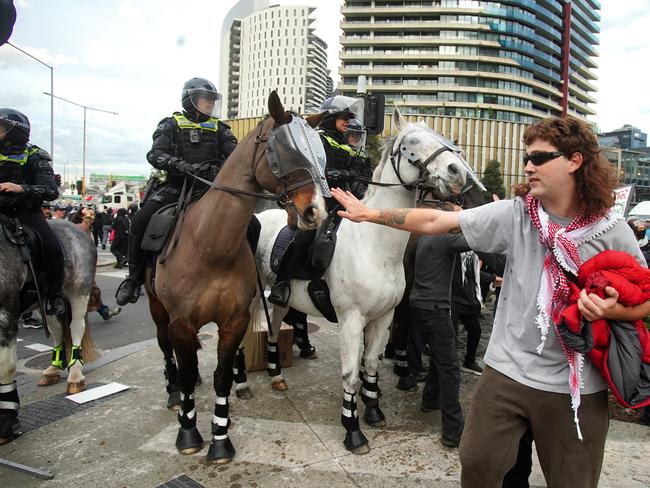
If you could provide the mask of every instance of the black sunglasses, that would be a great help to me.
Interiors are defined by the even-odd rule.
[[[547,152],[543,152],[534,152],[529,154],[525,153],[523,157],[523,163],[525,166],[530,159],[534,166],[539,166],[544,164],[552,160],[564,155],[564,153],[559,151]]]

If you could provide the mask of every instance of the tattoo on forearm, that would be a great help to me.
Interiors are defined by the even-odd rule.
[[[449,233],[454,234],[462,234],[462,229],[460,227],[456,227],[452,229],[451,229]]]
[[[392,210],[380,211],[377,219],[377,223],[389,225],[393,224],[397,224],[404,225],[407,215],[412,209],[400,209],[398,210]]]

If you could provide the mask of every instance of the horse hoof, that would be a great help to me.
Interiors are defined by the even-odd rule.
[[[236,397],[243,400],[247,400],[252,398],[252,393],[250,389],[251,388],[246,387],[241,389],[235,390]]]
[[[5,437],[0,437],[0,446],[11,442],[21,435],[20,434],[17,434],[13,435]]]
[[[85,380],[82,380],[78,382],[69,382],[67,385],[66,391],[68,395],[72,395],[84,391],[86,388],[86,384]]]
[[[216,464],[226,464],[231,462],[235,455],[235,450],[229,438],[227,436],[226,438],[217,440],[213,439],[210,446],[207,456],[208,460]]]
[[[58,382],[60,378],[60,374],[43,374],[39,380],[37,384],[39,385],[37,386],[46,386],[58,383]]]
[[[360,455],[367,454],[370,450],[370,449],[366,436],[359,430],[347,432],[344,442],[344,446],[350,451],[355,454]]]
[[[377,407],[366,407],[364,414],[364,422],[370,426],[375,427],[382,428],[386,426],[386,422],[385,417],[382,411]]]
[[[272,388],[276,391],[284,391],[288,390],[288,386],[286,382],[282,378],[282,380],[275,382],[272,383]]]
[[[176,391],[169,392],[168,396],[167,405],[167,409],[174,411],[176,411],[180,410],[180,402],[181,404],[180,395],[180,390],[174,390]]]
[[[181,454],[193,454],[201,450],[204,441],[196,426],[188,429],[180,428],[179,429],[176,441],[176,447]]]

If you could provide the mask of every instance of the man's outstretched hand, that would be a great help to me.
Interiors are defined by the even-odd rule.
[[[330,190],[332,195],[338,202],[338,203],[345,207],[345,211],[340,210],[336,213],[342,217],[355,222],[367,221],[369,214],[369,209],[350,192],[341,190],[340,188],[334,188]]]

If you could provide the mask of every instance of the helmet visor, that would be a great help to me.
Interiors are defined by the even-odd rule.
[[[219,117],[221,113],[221,95],[214,91],[202,88],[189,90],[189,96],[192,106],[201,114],[211,117]]]
[[[355,98],[344,96],[336,96],[325,100],[320,109],[321,112],[327,112],[334,115],[340,112],[346,112],[352,115],[348,118],[353,118],[357,117],[363,113],[364,100],[361,98]]]
[[[366,130],[353,129],[349,128],[344,134],[345,139],[350,147],[358,152],[364,149],[366,145]]]

